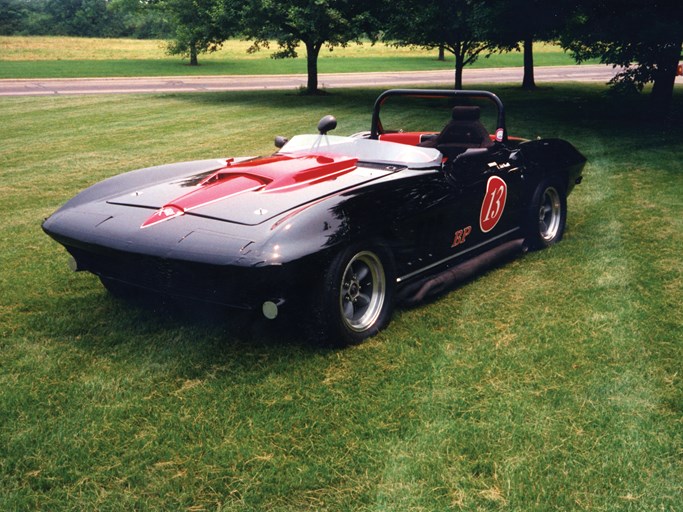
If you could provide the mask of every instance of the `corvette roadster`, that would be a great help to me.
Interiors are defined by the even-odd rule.
[[[497,96],[487,91],[389,90],[376,99],[369,131],[347,136],[330,135],[337,122],[331,115],[320,120],[317,133],[276,139],[277,152],[270,156],[203,160],[146,168],[110,178],[81,192],[44,221],[43,230],[68,250],[73,269],[93,272],[110,292],[123,297],[144,290],[185,299],[201,300],[261,312],[269,319],[293,314],[306,319],[310,330],[323,339],[345,343],[360,342],[387,325],[396,302],[415,302],[447,288],[496,261],[526,250],[548,247],[562,239],[567,213],[567,196],[580,181],[586,159],[568,142],[557,139],[525,140],[508,136],[503,105]],[[385,103],[392,98],[446,99],[449,103],[448,117],[429,131],[387,130],[380,115]],[[495,126],[491,133],[483,126],[479,101],[492,105]]]

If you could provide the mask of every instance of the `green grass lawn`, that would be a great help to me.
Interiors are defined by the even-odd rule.
[[[683,199],[681,123],[658,125],[641,120],[645,100],[611,100],[600,86],[555,85],[530,94],[507,86],[495,89],[506,105],[512,135],[568,138],[589,158],[584,181],[569,199],[568,229],[562,243],[491,271],[428,304],[398,311],[388,329],[364,344],[342,350],[325,349],[302,342],[294,331],[283,334],[266,322],[209,308],[201,311],[125,303],[109,297],[94,276],[69,272],[66,252],[41,232],[40,221],[86,185],[132,168],[192,158],[270,153],[273,135],[312,131],[323,114],[336,114],[341,135],[368,128],[371,105],[378,90],[345,90],[314,98],[286,92],[18,98],[0,100],[0,382],[0,510],[373,511],[499,510],[677,511],[683,502]],[[677,90],[677,119],[681,118],[683,95]]]
[[[252,54],[247,53],[250,42],[235,40],[227,41],[218,52],[199,56],[200,66],[189,66],[187,59],[165,54],[165,41],[152,40],[98,39],[63,37],[36,37],[0,36],[0,78],[54,78],[132,76],[225,75],[277,74],[306,73],[305,48],[300,51],[300,58],[275,60],[269,57],[277,46]],[[321,51],[319,62],[319,73],[342,72],[448,70],[454,67],[454,57],[448,53],[445,61],[438,61],[436,52],[413,48],[397,48],[380,44],[366,44]],[[539,42],[535,47],[535,65],[570,65],[576,63],[560,47]],[[523,56],[519,51],[479,58],[472,67],[506,67],[523,65]]]

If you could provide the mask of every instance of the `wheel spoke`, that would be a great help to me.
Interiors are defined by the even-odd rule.
[[[551,209],[551,207],[547,205],[542,205],[539,211],[539,220],[543,220],[545,219],[547,214]]]
[[[353,303],[347,298],[344,299],[343,308],[343,313],[346,318],[350,320],[353,319],[354,313],[355,311]]]
[[[371,302],[371,298],[369,295],[365,294],[359,294],[357,298],[355,303],[356,307],[366,307]]]
[[[544,193],[543,203],[540,207],[539,212],[539,229],[540,235],[545,241],[550,241],[557,235],[561,219],[561,205],[559,195],[557,191],[554,187],[548,187]]]
[[[370,271],[367,265],[360,265],[356,273],[356,278],[358,282],[362,282],[368,275]]]

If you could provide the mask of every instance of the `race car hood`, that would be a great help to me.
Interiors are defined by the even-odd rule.
[[[169,182],[151,185],[107,200],[108,204],[142,208],[153,210],[140,227],[144,229],[186,214],[248,225],[256,225],[306,203],[377,178],[391,172],[359,167],[357,159],[343,156],[301,155],[293,156],[281,155],[236,162],[229,158],[222,167],[191,175]]]

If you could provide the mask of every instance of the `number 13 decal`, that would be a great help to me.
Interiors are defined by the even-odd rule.
[[[492,176],[488,179],[486,193],[483,200],[480,215],[480,228],[482,232],[486,233],[492,230],[496,225],[502,216],[505,205],[507,193],[507,185],[502,179],[496,176]]]

